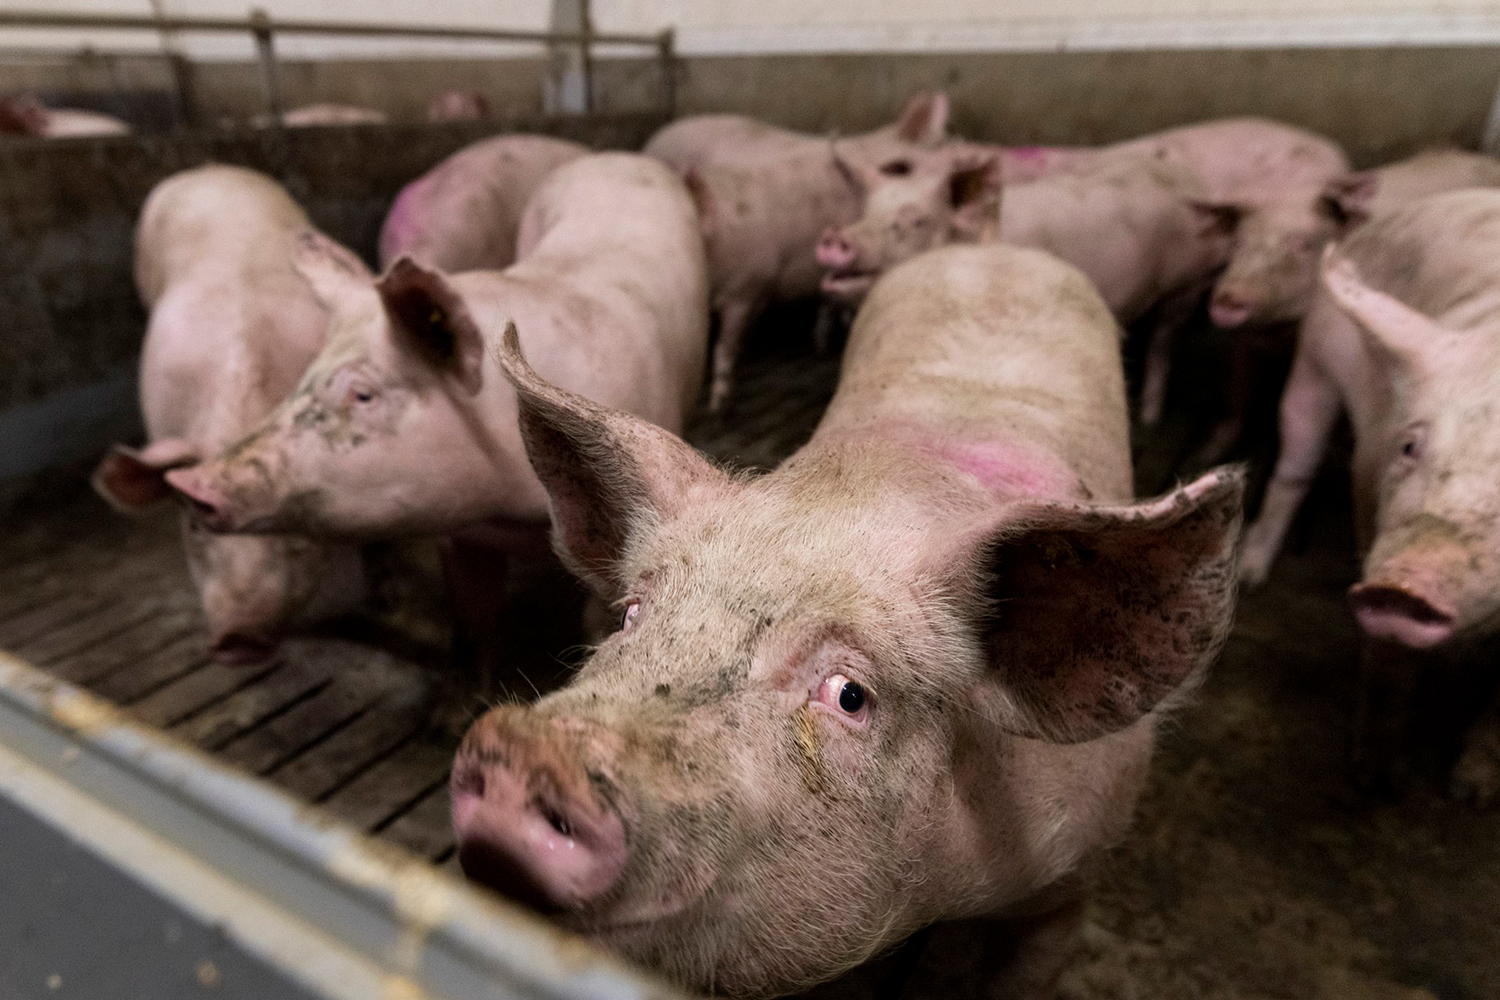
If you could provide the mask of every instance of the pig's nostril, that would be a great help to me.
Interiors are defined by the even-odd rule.
[[[554,830],[565,837],[572,838],[574,834],[573,827],[562,814],[543,805],[539,807],[539,811]]]

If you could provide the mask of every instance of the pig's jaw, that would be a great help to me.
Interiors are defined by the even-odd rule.
[[[837,300],[847,302],[856,302],[862,299],[874,284],[878,275],[873,272],[845,271],[829,273],[821,281],[821,289],[825,295]]]

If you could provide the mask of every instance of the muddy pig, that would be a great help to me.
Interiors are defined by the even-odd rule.
[[[1331,181],[1325,190],[1325,196],[1336,204],[1343,217],[1343,227],[1346,232],[1376,216],[1389,212],[1419,198],[1454,190],[1485,187],[1500,187],[1500,160],[1482,154],[1453,149],[1427,150],[1405,160],[1374,169],[1347,174]]]
[[[271,178],[240,167],[208,166],[177,174],[158,184],[145,203],[136,235],[136,284],[150,315],[140,366],[140,394],[150,444],[139,450],[117,445],[94,472],[94,486],[115,508],[134,513],[172,494],[163,475],[217,453],[263,419],[293,386],[322,346],[328,317],[292,265],[299,236],[312,228],[305,214]],[[238,537],[207,535],[185,515],[182,528],[187,560],[207,617],[213,656],[228,662],[248,662],[265,658],[292,627],[356,607],[365,589],[363,565],[357,549],[290,536]],[[324,239],[351,272],[365,271],[356,257]]]
[[[772,473],[753,479],[723,473],[669,432],[554,387],[533,372],[511,337],[501,358],[519,394],[526,449],[550,495],[555,545],[573,570],[619,610],[619,625],[567,687],[530,706],[502,705],[473,725],[452,767],[451,790],[460,861],[467,874],[555,913],[561,922],[692,988],[733,996],[771,996],[838,975],[933,921],[980,915],[1012,916],[1038,935],[1017,940],[1016,962],[993,978],[995,997],[1045,997],[1064,959],[1088,875],[1126,828],[1149,763],[1156,720],[1195,680],[1228,632],[1242,476],[1220,469],[1161,499],[1134,504],[1117,325],[1084,276],[1047,254],[995,244],[938,249],[897,267],[874,286],[854,324],[837,393],[810,442]]]
[[[685,177],[699,206],[708,255],[713,307],[719,318],[718,338],[713,352],[709,406],[720,411],[729,394],[741,339],[768,304],[816,295],[821,274],[812,252],[825,227],[852,221],[858,216],[859,204],[832,161],[827,138],[796,133],[739,115],[701,115],[676,121],[653,136],[643,151],[664,160]],[[847,157],[875,162],[943,141],[949,109],[945,95],[921,94],[911,100],[896,123],[843,141]]]
[[[486,525],[501,533],[546,531],[547,500],[525,457],[516,422],[516,395],[494,367],[494,343],[509,321],[521,327],[540,368],[569,388],[675,430],[698,392],[706,341],[707,295],[702,246],[693,205],[681,181],[658,161],[634,154],[610,153],[583,157],[555,170],[536,192],[521,221],[517,262],[507,269],[447,273],[402,257],[378,279],[342,266],[321,241],[305,244],[298,266],[331,313],[327,344],[295,388],[261,424],[207,463],[168,474],[173,484],[195,499],[203,524],[216,531],[288,531],[355,539],[444,533]]]
[[[521,215],[535,190],[554,169],[589,152],[587,146],[543,135],[503,135],[473,143],[452,155],[402,189],[396,197],[382,227],[379,244],[381,267],[387,268],[403,255],[419,263],[443,271],[498,270],[513,264]]]
[[[1356,231],[1325,259],[1322,293],[1303,324],[1297,354],[1281,405],[1281,451],[1259,517],[1246,536],[1242,574],[1249,584],[1263,582],[1322,459],[1331,433],[1342,412],[1350,417],[1356,440],[1353,473],[1357,532],[1363,559],[1362,579],[1349,592],[1355,614],[1367,637],[1366,672],[1381,674],[1397,648],[1442,650],[1495,632],[1500,624],[1500,435],[1494,404],[1500,389],[1500,191],[1480,189],[1434,195],[1377,217]],[[1479,721],[1454,772],[1455,791],[1490,801],[1500,790],[1500,714],[1493,710]]]
[[[1003,162],[997,154],[974,151],[964,156],[930,156],[915,170],[899,177],[837,159],[863,197],[865,214],[857,223],[825,232],[817,248],[818,261],[829,269],[822,286],[826,294],[839,298],[860,297],[880,272],[918,252],[949,243],[989,239],[1048,251],[1079,268],[1090,278],[1120,322],[1129,326],[1155,309],[1142,398],[1142,422],[1154,424],[1161,414],[1173,333],[1199,305],[1229,255],[1231,233],[1217,214],[1198,211],[1196,201],[1205,191],[1197,176],[1184,168],[1152,158],[1112,157],[1024,184],[1006,185],[1002,199]]]

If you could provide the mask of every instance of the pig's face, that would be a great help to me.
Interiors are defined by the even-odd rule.
[[[1214,324],[1227,328],[1295,321],[1306,313],[1316,292],[1319,256],[1328,243],[1339,235],[1339,221],[1328,200],[1319,196],[1239,207],[1215,206],[1236,213],[1234,249],[1227,267],[1216,284],[1208,307]]]
[[[270,657],[292,628],[354,609],[363,598],[365,590],[363,567],[356,549],[342,546],[330,546],[294,536],[212,536],[188,519],[184,519],[185,547],[190,573],[196,585],[208,625],[211,653],[216,660],[229,663],[254,663]]]
[[[922,252],[957,241],[972,241],[993,237],[998,228],[1001,183],[999,155],[975,155],[971,153],[936,154],[900,156],[872,167],[857,166],[840,157],[839,165],[851,185],[864,197],[864,215],[855,223],[825,232],[815,249],[820,264],[828,270],[821,287],[831,297],[857,302],[868,291],[880,273]]]
[[[199,521],[212,531],[303,534],[357,538],[425,530],[423,519],[465,499],[455,482],[487,457],[460,401],[478,391],[484,343],[463,301],[442,276],[402,258],[382,279],[320,270],[317,263],[302,262],[331,315],[327,343],[294,390],[259,427],[209,461],[167,473],[169,482],[193,502]]]
[[[1211,477],[1175,499],[1118,512],[1016,504],[997,512],[953,507],[947,521],[893,468],[873,472],[837,457],[790,464],[772,476],[736,483],[666,432],[552,389],[525,369],[512,338],[504,362],[521,395],[521,424],[536,470],[550,491],[559,551],[600,593],[616,600],[621,622],[569,687],[528,708],[504,705],[478,721],[467,736],[451,775],[461,865],[470,876],[530,901],[572,926],[691,987],[733,995],[770,995],[833,976],[937,918],[976,914],[1049,884],[1080,861],[1069,823],[1058,823],[1055,800],[1070,779],[1024,781],[1025,763],[1073,741],[1132,739],[1137,722],[1211,656],[1228,624],[1238,478]],[[1085,571],[1127,586],[1076,649],[1073,622],[1040,622]],[[1080,775],[1080,822],[1117,794],[1118,775]],[[1102,536],[1140,531],[1127,558]],[[1127,611],[1142,607],[1146,646]]]
[[[1495,432],[1500,385],[1500,353],[1492,332],[1453,332],[1391,297],[1364,285],[1351,265],[1331,256],[1324,280],[1336,303],[1361,325],[1367,352],[1388,393],[1382,425],[1361,429],[1356,458],[1357,472],[1374,500],[1363,580],[1350,591],[1357,618],[1369,634],[1419,648],[1435,646],[1461,634],[1491,633],[1500,623],[1500,472],[1500,439]]]

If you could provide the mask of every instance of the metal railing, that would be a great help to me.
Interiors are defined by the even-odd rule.
[[[583,54],[585,109],[590,111],[593,91],[591,49],[597,45],[650,48],[661,65],[662,103],[668,116],[675,111],[675,32],[669,27],[655,34],[599,32],[588,28],[574,32],[473,27],[401,25],[373,22],[343,22],[275,18],[257,7],[244,19],[212,17],[146,16],[81,13],[62,14],[36,10],[0,10],[0,28],[141,31],[157,32],[163,39],[163,58],[174,59],[165,49],[167,36],[182,33],[248,34],[254,42],[261,70],[263,96],[272,122],[280,122],[283,109],[275,43],[277,35],[329,36],[375,38],[415,38],[579,46]],[[149,56],[145,49],[137,55]]]

